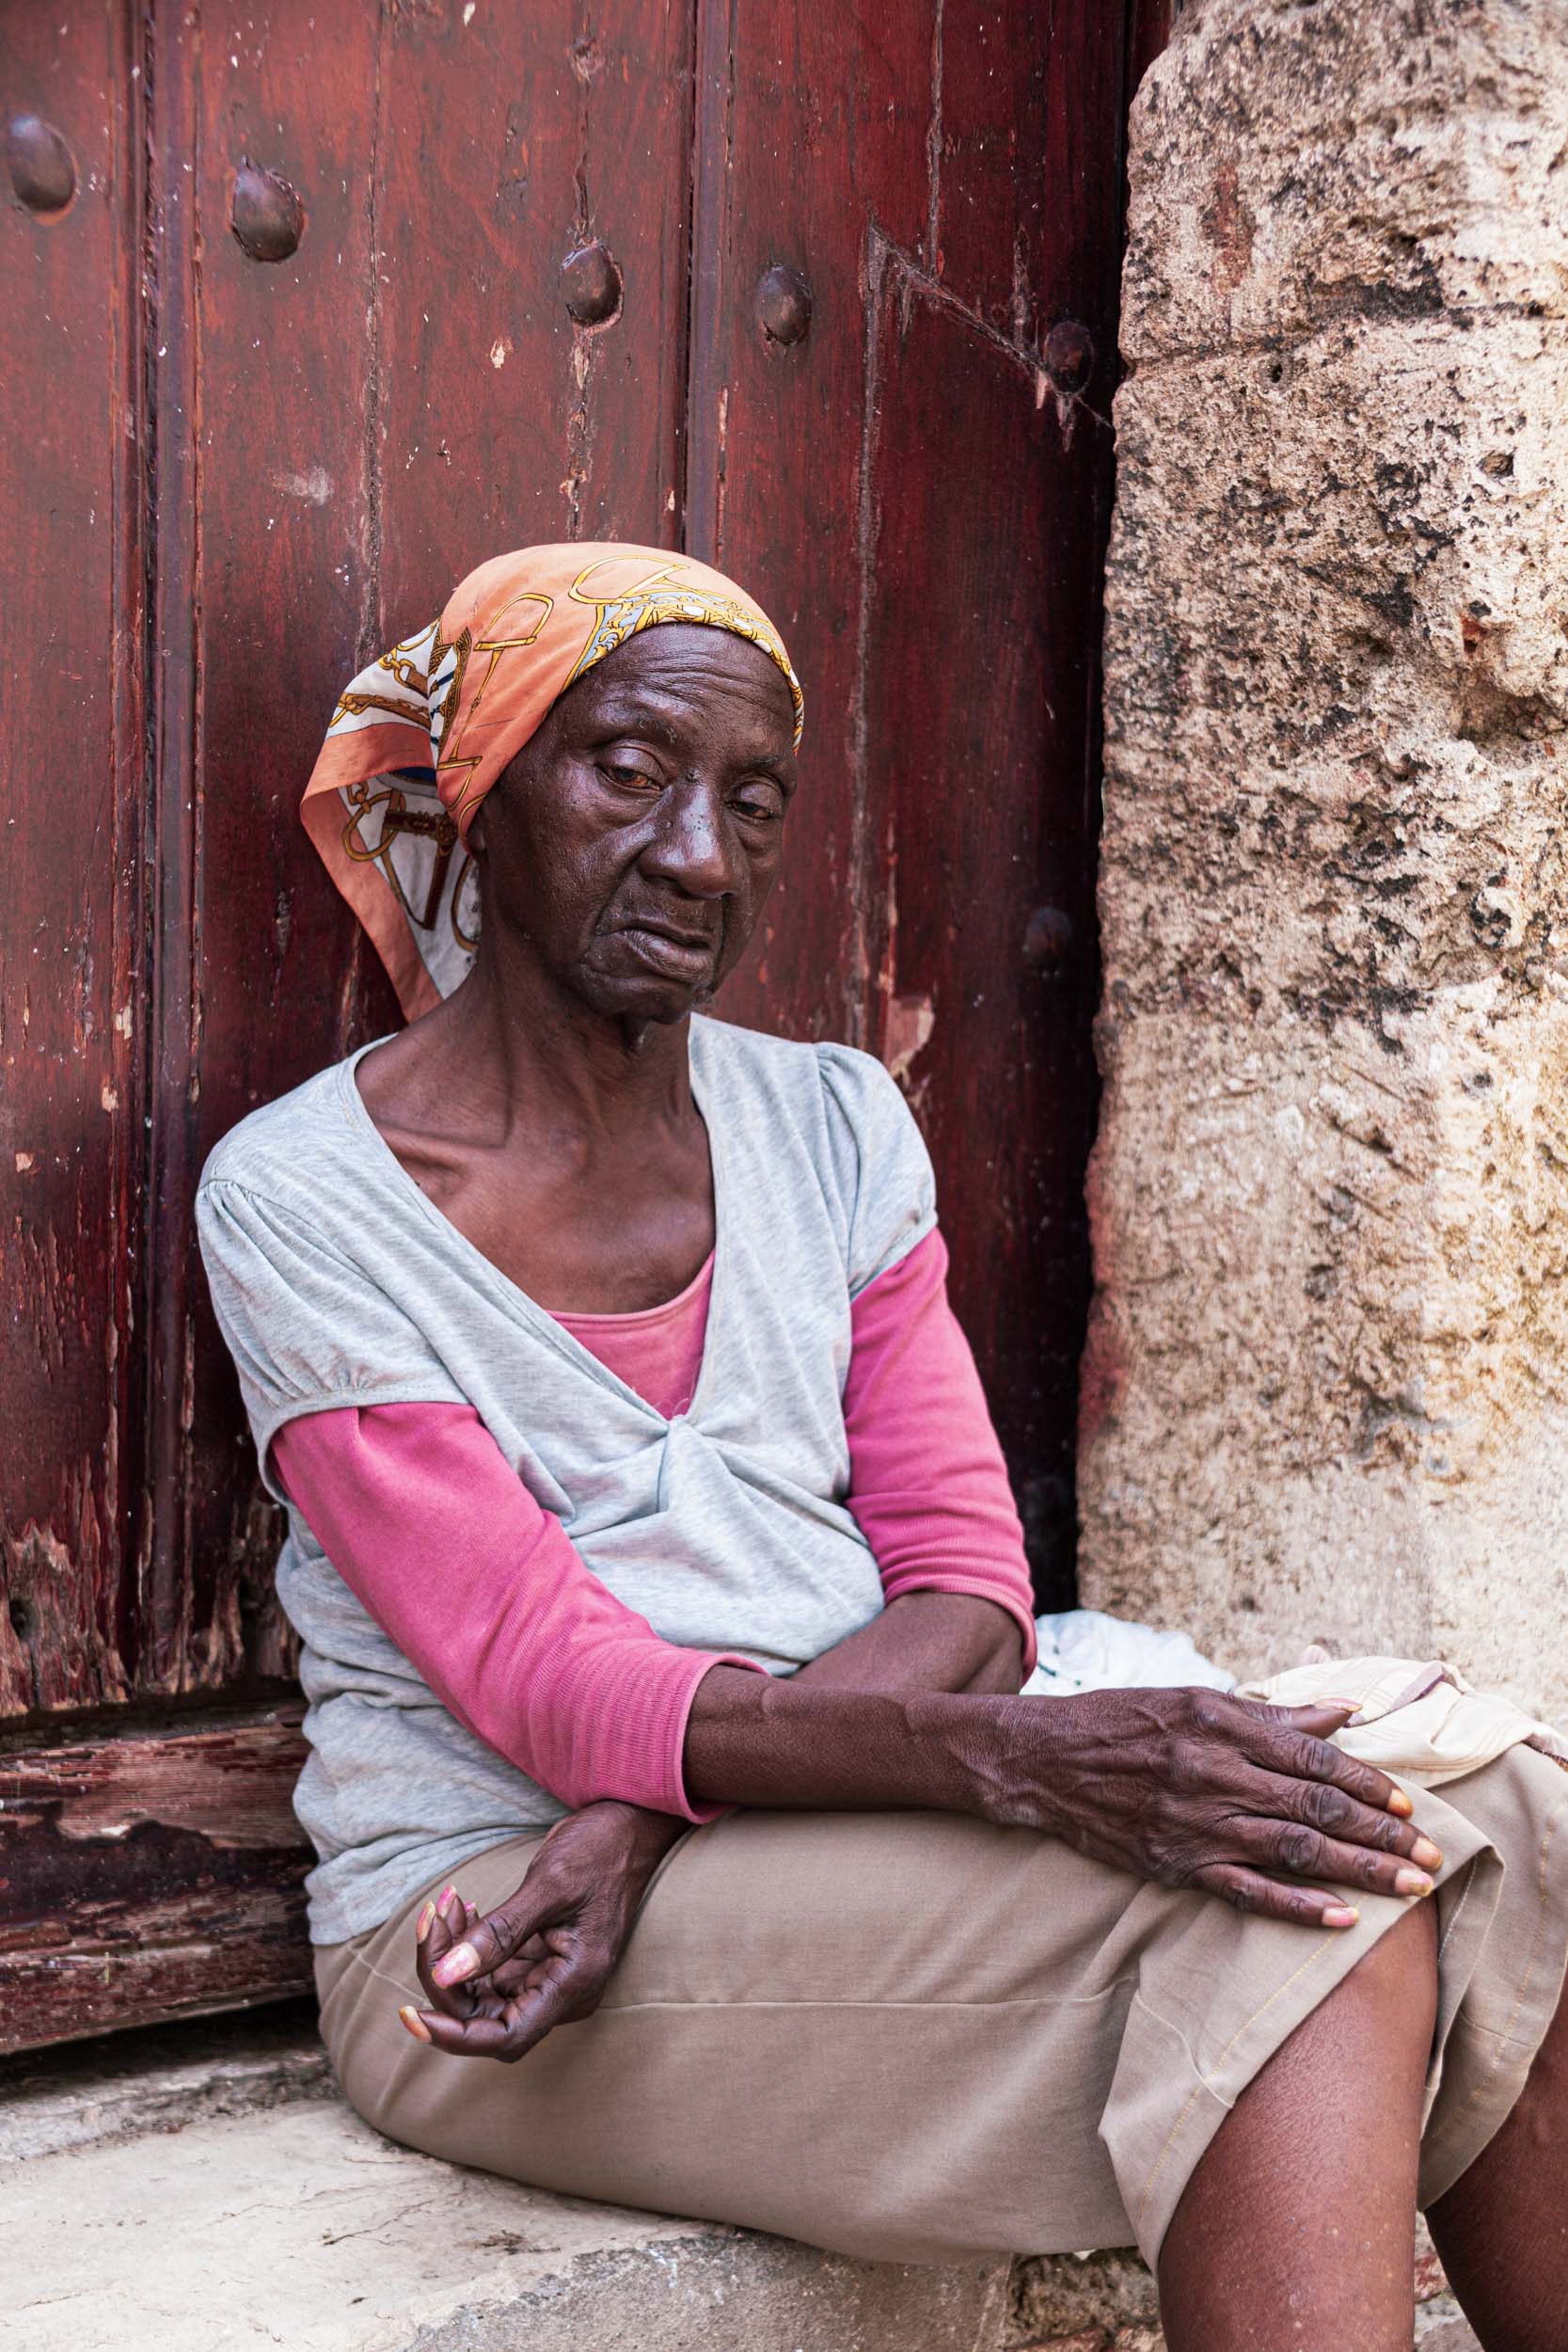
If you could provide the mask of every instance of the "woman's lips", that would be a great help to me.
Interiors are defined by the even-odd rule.
[[[663,977],[689,979],[704,976],[713,961],[715,941],[673,934],[643,925],[627,925],[620,932],[640,962]]]

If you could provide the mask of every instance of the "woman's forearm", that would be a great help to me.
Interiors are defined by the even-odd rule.
[[[889,1806],[978,1812],[994,1789],[1007,1739],[1001,1699],[1017,1697],[1023,1648],[1018,1626],[1003,1607],[970,1597],[932,1591],[913,1593],[893,1603],[861,1629],[783,1681],[716,1665],[699,1683],[687,1722],[683,1770],[688,1794],[698,1802],[782,1806]]]
[[[927,1808],[988,1816],[1006,1772],[1007,1720],[1022,1701],[924,1691],[875,1692],[816,1686],[802,1675],[782,1681],[716,1665],[700,1682],[688,1718],[684,1756],[685,1785],[698,1802],[792,1808]]]
[[[1022,1679],[1023,1647],[1020,1626],[1006,1609],[988,1599],[939,1590],[921,1590],[895,1599],[862,1629],[800,1669],[790,1680],[816,1688],[886,1693],[927,1692],[1017,1694]]]

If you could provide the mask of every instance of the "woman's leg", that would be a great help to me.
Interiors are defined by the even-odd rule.
[[[1465,2174],[1513,2107],[1555,2009],[1568,1938],[1568,1878],[1556,1864],[1555,1826],[1568,1845],[1568,1776],[1522,1750],[1459,1783],[1466,1810],[1429,1791],[1420,1819],[1449,1860],[1432,1906],[1368,1900],[1358,1930],[1321,1936],[1123,1878],[1052,1841],[946,1815],[737,1814],[683,1839],[654,1883],[604,2005],[509,2069],[421,2049],[398,2025],[398,2004],[416,1999],[412,1904],[369,1935],[318,1955],[325,2035],[349,2099],[378,2128],[428,2153],[573,2195],[748,2224],[867,2259],[956,2261],[1004,2244],[1029,2253],[1139,2241],[1160,2262],[1180,2352],[1310,2344],[1313,2335],[1259,2331],[1298,2289],[1331,2315],[1356,2273],[1354,2315],[1337,2341],[1368,2352],[1392,2343],[1367,2280],[1382,2265],[1388,2312],[1409,2317],[1412,2146],[1433,2027],[1431,1963],[1409,1948],[1441,1912],[1443,2080],[1419,2149],[1429,2200]],[[513,1890],[528,1864],[530,1840],[507,1840],[463,1867],[458,1887],[485,1911]],[[1210,2321],[1201,2272],[1213,2261],[1227,2310]],[[1315,2352],[1338,2352],[1331,2316]]]
[[[1568,2155],[1568,1998],[1565,1994],[1537,2055],[1525,2089],[1501,2127],[1461,2178],[1428,2212],[1433,2239],[1457,2296],[1483,2344],[1498,2352],[1556,2352],[1568,2330],[1568,2193],[1563,2181]]]
[[[1187,2183],[1164,2238],[1158,2265],[1162,2312],[1170,2352],[1277,2352],[1284,2345],[1356,2347],[1356,2352],[1410,2352],[1413,2313],[1413,2247],[1423,2085],[1433,2039],[1436,1998],[1434,1907],[1422,1903],[1381,1939],[1320,2007],[1298,2026],[1243,2092]]]

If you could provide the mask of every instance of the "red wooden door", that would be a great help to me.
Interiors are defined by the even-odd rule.
[[[793,1034],[843,1036],[885,1057],[933,1143],[958,1289],[1011,1460],[1045,1597],[1069,1592],[1074,1372],[1086,1287],[1081,1175],[1090,1130],[1095,696],[1129,30],[1095,0],[900,0],[868,17],[797,0],[531,0],[528,8],[270,0],[104,6],[63,27],[25,0],[3,0],[8,361],[0,504],[17,660],[8,700],[1,972],[0,1535],[0,2047],[291,1991],[308,1981],[289,1788],[299,1752],[290,1644],[270,1590],[276,1541],[192,1246],[191,1190],[205,1152],[237,1117],[393,1021],[388,991],[307,846],[295,805],[339,683],[386,644],[423,623],[472,562],[529,538],[627,536],[685,547],[736,572],[779,617],[809,693],[803,801],[766,935],[721,1009]]]

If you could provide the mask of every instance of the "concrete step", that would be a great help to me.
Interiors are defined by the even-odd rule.
[[[266,2344],[301,2352],[998,2352],[1006,2319],[1007,2264],[991,2261],[935,2269],[852,2263],[752,2233],[551,2197],[396,2147],[367,2127],[339,2099],[308,2037],[238,2048],[219,2038],[198,2057],[166,2052],[140,2071],[117,2058],[99,2074],[79,2060],[32,2067],[0,2087],[0,2206],[5,2216],[8,2331],[37,2352],[247,2352]]]
[[[338,2096],[308,2003],[273,2011],[158,2029],[0,2061],[0,2214],[4,2214],[7,2318],[0,2340],[54,2352],[248,2352],[266,2344],[304,2352],[1164,2352],[1153,2280],[1134,2253],[1108,2253],[929,2269],[857,2264],[752,2233],[552,2197],[396,2148],[359,2122]],[[1418,2264],[1417,2352],[1479,2352],[1424,2238]]]

